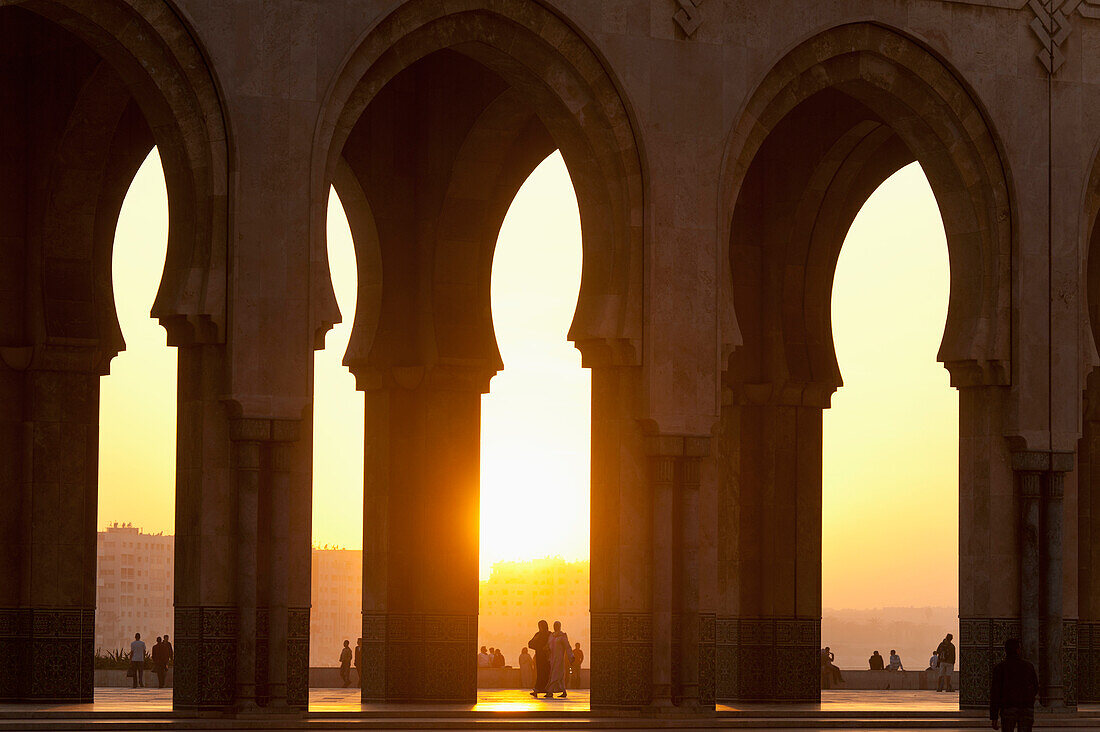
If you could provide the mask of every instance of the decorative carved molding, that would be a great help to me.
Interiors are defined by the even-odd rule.
[[[1035,15],[1029,26],[1043,48],[1035,55],[1050,75],[1056,73],[1065,62],[1065,57],[1060,47],[1071,34],[1073,29],[1069,19],[1080,7],[1082,15],[1089,17],[1100,17],[1100,0],[1028,0],[1027,6]]]
[[[700,8],[702,0],[676,0],[679,7],[674,14],[673,19],[688,38],[693,36],[703,22],[703,17]]]

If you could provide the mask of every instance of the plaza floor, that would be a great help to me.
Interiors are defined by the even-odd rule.
[[[481,690],[475,705],[411,705],[361,704],[357,689],[312,689],[309,714],[240,716],[234,719],[185,717],[171,712],[171,689],[97,688],[95,703],[79,705],[0,705],[0,732],[95,729],[103,732],[149,730],[288,730],[371,729],[490,730],[651,730],[664,729],[815,730],[858,729],[862,731],[910,729],[964,730],[989,729],[989,722],[980,711],[959,711],[957,694],[939,694],[927,691],[823,691],[821,704],[720,706],[714,715],[686,717],[669,714],[607,714],[590,712],[588,691],[570,692],[569,699],[533,699],[523,690]],[[1076,715],[1038,716],[1036,727],[1051,729],[1100,730],[1100,706],[1083,707]]]

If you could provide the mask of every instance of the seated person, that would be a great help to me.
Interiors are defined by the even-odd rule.
[[[873,671],[880,671],[884,670],[884,659],[876,649],[869,659],[869,669]]]
[[[900,657],[895,650],[890,650],[890,660],[887,669],[889,671],[903,671],[904,669]]]

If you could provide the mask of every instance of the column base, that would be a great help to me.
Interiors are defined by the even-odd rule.
[[[174,619],[175,641],[173,704],[175,710],[216,711],[232,710],[236,694],[236,650],[239,618],[237,607],[176,606]]]
[[[750,618],[719,616],[717,620],[717,647],[716,692],[718,702],[816,702],[820,700],[820,619],[802,619],[778,617],[758,617]]]
[[[7,608],[0,610],[0,701],[19,703],[91,703],[94,695],[94,608]]]
[[[451,614],[363,614],[363,680],[362,701],[367,702],[402,703],[422,702],[474,704],[477,696],[476,656],[477,650],[477,615]]]
[[[985,618],[960,616],[959,664],[960,707],[964,709],[977,709],[988,708],[992,669],[1004,656],[1004,642],[1009,637],[1021,638],[1021,626],[1019,618]],[[1037,659],[1028,659],[1038,668]]]

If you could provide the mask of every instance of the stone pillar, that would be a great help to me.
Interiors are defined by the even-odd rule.
[[[94,349],[50,346],[2,351],[10,396],[15,398],[9,417],[19,410],[19,430],[7,429],[7,438],[19,440],[20,461],[5,467],[19,498],[4,510],[16,512],[19,519],[15,535],[10,538],[6,573],[11,575],[0,617],[0,698],[10,701],[79,703],[92,701],[96,570],[96,527],[98,476],[99,357]],[[10,443],[4,452],[15,454]]]
[[[178,348],[177,436],[174,643],[175,651],[173,705],[177,711],[223,711],[233,708],[237,679],[237,648],[240,614],[237,606],[236,579],[237,528],[234,520],[238,500],[231,462],[240,458],[232,454],[227,411],[220,398],[223,393],[224,347],[219,345],[195,345]]]
[[[1078,446],[1077,484],[1078,490],[1078,600],[1079,621],[1074,632],[1068,637],[1076,639],[1077,698],[1080,703],[1092,703],[1100,701],[1100,372],[1095,371],[1089,376],[1084,403],[1083,433]]]
[[[603,349],[581,348],[585,366],[592,370],[590,610],[591,614],[591,707],[605,709],[648,707],[653,701],[654,666],[651,565],[654,554],[651,536],[655,525],[649,484],[650,466],[644,439],[638,423],[638,380],[642,370],[634,366],[619,366]]]
[[[298,692],[295,698],[288,698],[288,678],[300,678],[303,669],[290,667],[292,662],[300,664],[301,608],[291,608],[290,581],[290,557],[310,552],[309,534],[292,530],[293,460],[294,446],[299,440],[300,421],[296,420],[238,418],[230,421],[230,436],[233,442],[233,467],[237,492],[235,580],[239,618],[236,642],[236,687],[234,703],[237,711],[249,711],[256,708],[305,708],[309,701]],[[293,639],[293,652],[288,651],[288,642]]]
[[[963,708],[983,708],[987,706],[992,667],[1002,656],[1004,638],[1021,634],[1020,528],[1021,510],[1004,420],[1008,387],[984,384],[981,376],[957,365],[951,368],[952,380],[959,393],[959,597],[960,633],[957,639],[960,703]]]
[[[1019,564],[1020,632],[1025,658],[1034,659],[1040,678],[1040,704],[1051,710],[1065,709],[1066,705],[1063,681],[1064,651],[1062,556],[1064,474],[1073,470],[1075,456],[1071,453],[1054,453],[1042,451],[1022,451],[1013,453],[1013,467],[1017,474],[1019,517]],[[994,661],[1002,657],[994,653]]]
[[[716,439],[719,527],[719,609],[717,621],[717,701],[815,701],[820,698],[819,667],[821,596],[821,406],[801,395],[782,404],[767,385],[743,385],[727,391]]]
[[[487,391],[491,371],[439,366],[432,368],[394,368],[386,374],[364,368],[356,371],[358,385],[366,392],[363,617],[363,702],[449,702],[469,704],[475,702],[479,560],[481,395]]]
[[[700,467],[709,449],[709,437],[673,435],[648,437],[653,529],[653,584],[652,588],[653,668],[653,707],[674,707],[687,711],[714,706],[714,701],[710,691],[713,687],[713,634],[710,628],[711,620],[700,612],[701,588],[700,565],[702,546],[700,507]]]

